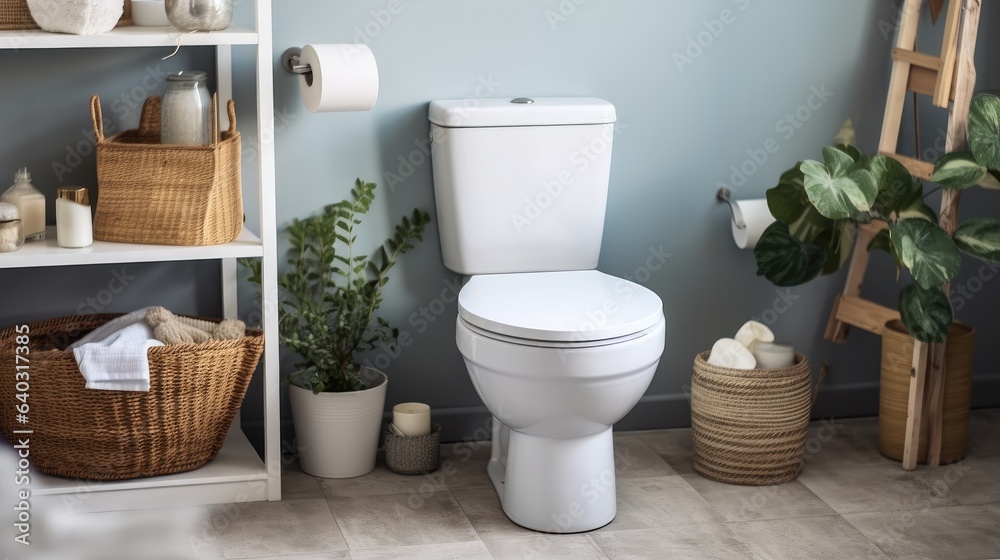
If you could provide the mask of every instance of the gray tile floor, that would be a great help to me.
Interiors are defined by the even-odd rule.
[[[877,453],[877,420],[873,418],[816,422],[811,426],[804,471],[797,480],[773,487],[732,486],[707,480],[693,472],[690,429],[622,433],[614,436],[618,455],[618,516],[610,525],[588,534],[544,535],[523,529],[506,519],[484,472],[490,444],[449,444],[442,447],[442,470],[429,476],[398,476],[381,467],[368,476],[346,480],[316,479],[290,467],[283,476],[283,502],[240,504],[237,516],[229,506],[209,508],[208,526],[213,515],[227,517],[221,530],[207,529],[207,546],[201,547],[201,558],[258,558],[292,560],[457,559],[712,559],[998,559],[1000,550],[1000,409],[974,412],[970,425],[970,454],[961,464],[909,472]]]

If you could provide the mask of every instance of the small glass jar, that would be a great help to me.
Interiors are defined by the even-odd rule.
[[[202,71],[182,71],[166,74],[167,88],[162,100],[161,111],[161,144],[206,145],[212,144],[211,125],[212,113],[211,98],[207,88],[207,73]]]
[[[24,238],[22,224],[18,207],[12,204],[0,202],[0,253],[4,253],[16,251],[24,244]]]

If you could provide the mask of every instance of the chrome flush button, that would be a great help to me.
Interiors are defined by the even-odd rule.
[[[519,97],[511,100],[511,103],[524,104],[530,104],[534,103],[534,100],[530,98],[523,97]]]

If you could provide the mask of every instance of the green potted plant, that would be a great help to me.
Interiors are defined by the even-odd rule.
[[[361,476],[374,468],[387,382],[385,373],[358,365],[358,354],[374,348],[379,343],[395,343],[399,331],[376,314],[389,273],[401,255],[413,248],[430,220],[428,212],[414,209],[411,216],[402,218],[395,231],[372,256],[365,255],[356,243],[358,227],[374,201],[376,184],[357,180],[349,198],[327,206],[311,217],[293,220],[287,229],[290,245],[287,269],[278,275],[280,342],[303,358],[289,378],[289,393],[301,468],[311,475],[330,478]],[[250,282],[261,284],[260,260],[243,260],[250,271]]]
[[[889,226],[875,237],[868,248],[889,251],[901,270],[906,270],[915,282],[903,288],[898,301],[903,322],[916,339],[926,342],[943,342],[953,321],[953,307],[941,288],[958,274],[962,252],[986,261],[1000,263],[1000,221],[993,219],[972,219],[960,224],[952,237],[938,225],[936,213],[924,203],[924,191],[901,163],[885,155],[862,155],[854,146],[843,144],[823,149],[824,162],[805,161],[781,175],[778,185],[767,191],[768,207],[777,221],[764,231],[754,251],[759,274],[779,286],[795,286],[838,270],[848,257],[857,225],[881,220]],[[936,162],[931,180],[948,189],[965,189],[976,185],[1000,190],[1000,95],[982,92],[973,99],[969,117],[968,150],[946,154]]]
[[[855,147],[843,144],[823,149],[824,162],[804,161],[783,174],[775,187],[767,191],[768,207],[777,221],[764,231],[754,251],[759,274],[780,287],[802,284],[822,274],[834,273],[844,264],[852,246],[854,232],[859,224],[881,221],[888,225],[873,238],[867,249],[881,249],[892,255],[899,269],[907,271],[913,281],[900,291],[898,306],[903,325],[890,321],[884,334],[880,408],[880,451],[891,457],[901,457],[912,346],[911,336],[923,342],[948,342],[946,365],[946,420],[957,425],[944,431],[956,434],[959,441],[943,443],[942,462],[960,460],[965,454],[964,425],[967,419],[971,386],[972,328],[955,325],[952,303],[942,288],[958,274],[962,252],[988,262],[1000,262],[1000,220],[975,218],[959,224],[951,236],[937,223],[937,214],[925,204],[923,188],[897,160],[883,155],[862,155]],[[931,180],[948,189],[966,189],[976,185],[1000,191],[1000,95],[980,92],[971,103],[968,126],[968,150],[945,154],[936,162]]]

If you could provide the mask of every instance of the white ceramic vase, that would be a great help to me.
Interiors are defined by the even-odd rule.
[[[302,470],[310,475],[323,478],[349,478],[363,475],[372,471],[375,465],[388,380],[384,373],[370,368],[362,368],[362,375],[369,388],[361,391],[339,393],[327,392],[315,394],[310,390],[289,384],[289,396],[296,437],[299,462]]]

